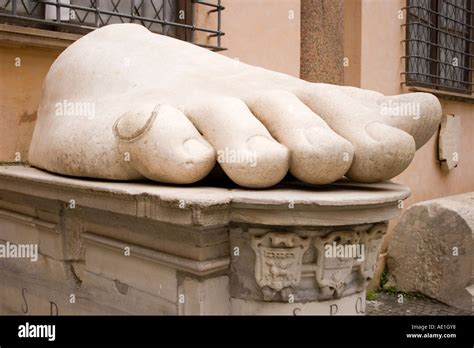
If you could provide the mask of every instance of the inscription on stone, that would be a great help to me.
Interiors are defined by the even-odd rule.
[[[21,311],[25,314],[29,314],[29,308],[28,304],[27,295],[28,290],[26,288],[22,288],[21,292],[21,296],[23,301],[23,303],[21,307]],[[50,313],[48,313],[52,316],[58,316],[59,314],[59,308],[58,306],[54,301],[48,300],[49,302]],[[38,313],[33,313],[36,314]]]

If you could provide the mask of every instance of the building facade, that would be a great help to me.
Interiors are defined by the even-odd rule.
[[[404,210],[414,203],[430,199],[474,191],[474,136],[474,106],[473,73],[473,2],[469,0],[435,1],[405,0],[212,0],[213,7],[196,2],[193,6],[187,1],[157,1],[161,11],[149,7],[137,9],[124,5],[118,8],[93,8],[90,13],[73,8],[22,7],[21,1],[0,1],[0,164],[26,163],[43,81],[50,66],[61,51],[84,34],[84,26],[104,25],[137,17],[145,17],[158,20],[154,22],[141,21],[153,30],[200,44],[243,62],[282,72],[316,82],[332,83],[370,89],[389,95],[419,91],[429,91],[440,97],[444,115],[454,115],[462,126],[453,135],[458,150],[454,168],[446,168],[446,159],[440,157],[440,140],[435,135],[416,155],[410,167],[393,181],[412,187],[412,195],[404,204]],[[390,233],[388,233],[380,258],[378,273],[382,273]],[[72,5],[84,5],[79,1],[66,1]],[[118,17],[112,13],[122,13],[129,17]],[[62,24],[53,23],[59,15]],[[371,286],[377,287],[377,277]],[[109,20],[102,18],[108,12]],[[36,18],[32,22],[24,17]]]

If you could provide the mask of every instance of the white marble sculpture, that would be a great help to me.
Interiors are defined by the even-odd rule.
[[[323,184],[334,182],[344,176],[358,182],[377,182],[390,179],[402,172],[410,164],[416,150],[428,141],[437,128],[441,118],[441,107],[436,97],[425,92],[386,97],[377,92],[348,87],[311,83],[283,74],[248,65],[185,42],[152,33],[142,26],[131,24],[108,25],[83,37],[66,49],[53,64],[46,79],[29,156],[30,163],[37,167],[67,175],[124,180],[147,178],[158,182],[180,184],[195,182],[205,177],[218,162],[231,180],[244,187],[263,188],[276,184],[289,172],[306,183]]]

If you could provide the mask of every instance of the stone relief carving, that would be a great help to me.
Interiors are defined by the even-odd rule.
[[[344,252],[339,255],[338,250],[351,250],[356,249],[359,242],[361,233],[354,231],[336,231],[324,237],[318,237],[314,238],[313,245],[317,251],[316,270],[315,269],[316,282],[323,292],[327,294],[333,293],[334,297],[340,298],[355,264],[357,255],[348,255]],[[331,252],[331,248],[336,250]]]
[[[270,232],[262,236],[255,236],[252,241],[252,247],[256,254],[255,275],[257,283],[263,289],[265,299],[272,298],[275,293],[283,289],[297,286],[301,278],[301,267],[304,253],[308,249],[310,240],[302,238],[293,233],[290,234]]]
[[[312,277],[314,281],[314,286],[319,292],[318,299],[323,300],[342,297],[347,289],[351,286],[349,292],[360,291],[364,289],[368,280],[373,277],[378,255],[387,226],[384,222],[369,227],[365,230],[346,230],[334,231],[322,236],[303,237],[293,232],[289,233],[283,233],[269,232],[263,235],[253,236],[251,244],[256,255],[255,278],[258,285],[261,289],[265,300],[272,300],[277,292],[281,292],[283,300],[302,286],[300,282],[302,277]]]
[[[360,266],[360,272],[366,281],[373,278],[378,256],[382,243],[383,237],[387,230],[387,224],[377,224],[364,234],[361,241],[365,246],[366,255],[365,260]]]

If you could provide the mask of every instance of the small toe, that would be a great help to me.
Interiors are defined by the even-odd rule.
[[[255,117],[241,100],[230,97],[219,96],[215,97],[202,98],[186,106],[186,113],[206,139],[213,145],[217,152],[217,160],[226,174],[233,181],[242,186],[252,188],[263,188],[273,186],[283,179],[287,173],[289,164],[289,152],[284,146],[275,141],[265,127]]]
[[[324,184],[333,182],[341,178],[347,171],[351,164],[353,156],[353,147],[349,142],[334,132],[322,119],[299,100],[293,93],[276,90],[260,92],[246,101],[253,113],[266,127],[275,138],[290,150],[290,172],[298,179],[311,184]]]
[[[385,123],[403,130],[413,136],[416,144],[416,149],[422,147],[432,136],[437,130],[441,121],[442,112],[441,105],[437,97],[428,93],[410,93],[400,95],[383,97],[379,99],[377,103]]]
[[[402,172],[412,161],[415,151],[415,141],[411,135],[400,129],[385,124],[375,108],[367,106],[367,99],[370,95],[366,93],[364,103],[336,86],[314,84],[311,88],[299,92],[299,96],[303,101],[307,105],[324,119],[334,131],[349,141],[354,146],[354,158],[346,176],[352,180],[362,182],[379,182],[391,179]]]

